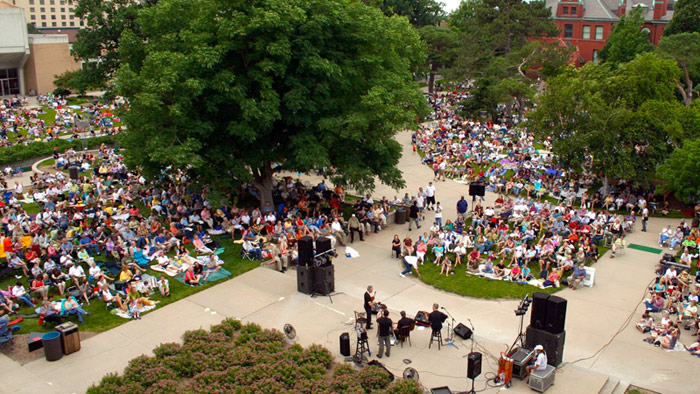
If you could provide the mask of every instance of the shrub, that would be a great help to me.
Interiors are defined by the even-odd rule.
[[[54,147],[57,147],[60,152],[70,148],[77,150],[83,150],[83,145],[85,140],[76,140],[70,141],[63,139],[56,139],[56,140],[45,142],[35,142],[28,145],[16,145],[5,148],[0,148],[0,164],[6,164],[34,158],[38,159],[52,154]],[[95,138],[87,139],[89,149],[98,148],[102,143],[111,144],[115,144],[118,140],[118,136],[104,136]]]
[[[305,349],[298,345],[289,345],[282,334],[275,330],[264,330],[253,324],[241,325],[232,320],[226,320],[209,331],[199,329],[184,333],[182,346],[175,343],[165,343],[154,349],[155,357],[140,356],[129,362],[122,377],[112,374],[106,375],[99,384],[90,388],[88,392],[94,394],[130,393],[165,394],[201,393],[206,394],[227,393],[246,394],[291,392],[309,394],[421,394],[421,388],[416,382],[398,382],[390,385],[389,376],[379,368],[371,367],[358,371],[348,365],[335,365],[328,350],[318,345],[313,345]]]

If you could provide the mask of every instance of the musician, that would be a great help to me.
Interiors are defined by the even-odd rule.
[[[433,311],[429,314],[428,319],[430,322],[431,328],[434,332],[441,331],[443,322],[447,319],[447,315],[439,311],[439,306],[436,302],[433,305]]]
[[[401,310],[400,315],[401,317],[396,324],[395,334],[398,338],[401,328],[406,327],[410,327],[413,323],[414,325],[414,320],[410,318],[406,317],[406,312]]]
[[[372,294],[373,290],[373,286],[369,285],[365,294],[364,295],[364,309],[366,313],[367,319],[366,329],[371,329],[372,327],[371,321],[372,317],[372,308],[375,304],[374,299],[376,298]]]
[[[536,359],[534,364],[526,367],[527,375],[534,371],[542,371],[546,369],[548,361],[542,345],[536,345],[535,349],[534,349],[537,353]]]

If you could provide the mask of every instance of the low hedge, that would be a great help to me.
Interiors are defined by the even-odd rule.
[[[51,155],[55,146],[61,152],[71,148],[78,150],[83,150],[85,140],[80,139],[70,141],[63,139],[56,139],[48,142],[37,142],[27,145],[17,145],[0,149],[0,164],[5,164],[12,163],[33,158],[38,158]],[[105,136],[87,139],[89,149],[95,148],[99,147],[102,143],[113,144],[117,143],[117,136],[109,135]]]

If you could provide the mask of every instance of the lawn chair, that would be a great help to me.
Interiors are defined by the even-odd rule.
[[[253,261],[255,258],[254,256],[243,248],[242,247],[240,251],[241,255],[241,258],[245,260]]]

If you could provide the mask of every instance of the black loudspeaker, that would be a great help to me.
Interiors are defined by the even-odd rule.
[[[481,373],[482,354],[478,352],[472,352],[468,354],[468,360],[467,373],[469,379],[474,379],[480,375]]]
[[[316,239],[316,255],[319,255],[328,251],[332,249],[331,243],[331,239],[326,237],[320,237]]]
[[[305,236],[300,238],[297,242],[298,246],[298,256],[299,266],[305,266],[312,265],[314,254],[313,238],[310,236]]]
[[[70,166],[72,167],[69,167],[69,175],[70,179],[75,180],[79,179],[78,178],[78,167],[74,166]]]
[[[555,334],[529,326],[526,331],[526,348],[533,349],[537,345],[542,345],[547,356],[548,364],[556,367],[562,363],[565,338],[565,331]]]
[[[311,266],[303,266],[301,265],[297,267],[297,287],[299,292],[306,294],[312,294],[315,286],[315,267]]]
[[[346,332],[341,334],[339,339],[340,341],[340,352],[342,356],[349,357],[350,355],[350,340],[349,333]]]
[[[567,304],[567,300],[559,296],[551,295],[547,301],[546,323],[545,328],[549,333],[558,334],[564,331],[565,327],[565,321]]]
[[[533,299],[531,307],[531,316],[530,325],[537,329],[546,329],[547,307],[547,301],[550,295],[545,293],[539,292],[533,292]]]
[[[331,263],[323,266],[316,267],[315,274],[315,290],[318,294],[327,295],[334,292],[334,267]]]
[[[424,311],[418,311],[416,314],[414,319],[417,325],[421,326],[426,327],[430,326],[430,323],[428,319],[428,313]]]
[[[668,253],[665,253],[662,258],[662,262],[673,262],[673,263],[677,262],[676,260],[676,256],[672,254]]]
[[[472,196],[479,196],[483,197],[485,194],[485,185],[483,184],[470,184],[469,187],[469,195]]]
[[[470,339],[472,335],[472,330],[468,327],[460,323],[455,327],[454,328],[454,333],[463,339]]]

